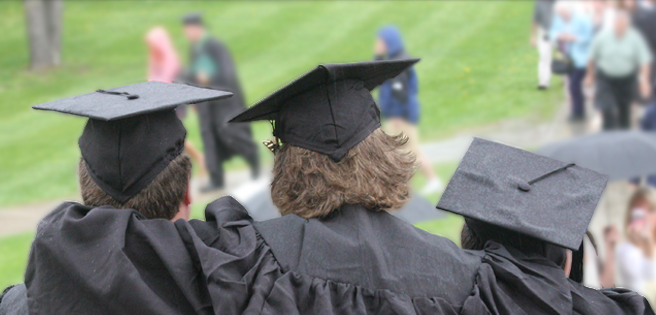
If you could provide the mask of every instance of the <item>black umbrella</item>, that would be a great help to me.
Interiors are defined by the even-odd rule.
[[[259,183],[253,183],[247,184],[239,188],[232,194],[246,209],[254,220],[258,221],[262,221],[278,217],[280,216],[279,211],[272,202],[268,183],[263,182]],[[445,215],[443,211],[439,210],[424,198],[415,194],[402,208],[396,211],[392,211],[391,213],[401,219],[412,224],[416,224],[425,221],[443,218]]]
[[[609,175],[610,180],[620,180],[656,174],[656,133],[637,131],[607,131],[566,140],[548,145],[540,149],[537,153],[549,157],[566,162],[571,162],[583,167],[588,168]]]

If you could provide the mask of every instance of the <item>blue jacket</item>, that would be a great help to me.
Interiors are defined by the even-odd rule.
[[[576,37],[576,41],[565,44],[565,49],[571,58],[576,68],[582,69],[586,67],[587,65],[590,48],[594,35],[594,27],[590,18],[580,13],[573,13],[569,22],[567,22],[561,18],[558,14],[554,14],[549,35],[551,41],[557,44],[557,37],[564,33],[572,34]]]
[[[414,67],[407,70],[407,89],[408,95],[406,103],[404,103],[393,96],[391,79],[380,85],[378,103],[383,117],[390,118],[396,117],[404,119],[414,124],[418,123],[420,112],[420,108],[418,98],[418,80]],[[386,45],[388,54],[385,59],[401,59],[410,58],[406,55],[400,32],[395,26],[385,26],[378,31],[378,37],[382,39]]]

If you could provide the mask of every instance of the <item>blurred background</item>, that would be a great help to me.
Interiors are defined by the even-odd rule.
[[[79,200],[76,170],[80,154],[76,143],[86,119],[33,111],[32,105],[80,94],[147,81],[191,81],[211,85],[211,75],[227,66],[209,56],[209,67],[203,61],[202,44],[205,37],[222,43],[235,73],[228,79],[239,84],[244,105],[249,106],[319,64],[365,61],[380,58],[420,57],[421,61],[401,84],[410,86],[402,96],[412,104],[400,104],[395,93],[373,91],[386,119],[384,129],[411,133],[422,167],[412,181],[418,203],[431,211],[474,135],[495,140],[611,174],[611,181],[590,227],[592,237],[586,243],[586,283],[591,286],[625,286],[656,299],[656,241],[656,216],[652,188],[656,171],[656,140],[651,132],[656,126],[653,57],[656,40],[656,11],[651,0],[607,1],[424,1],[252,2],[96,1],[29,0],[0,2],[0,195],[0,288],[21,282],[37,222],[62,200]],[[192,107],[181,115],[188,132],[188,142],[196,152],[192,185],[194,192],[193,217],[202,219],[205,204],[226,192],[254,205],[270,196],[253,191],[266,191],[273,155],[259,142],[272,137],[269,122],[252,123],[252,138],[257,147],[256,159],[263,171],[256,182],[247,175],[254,162],[246,154],[210,161],[205,157],[199,112]],[[459,242],[462,219],[452,214],[409,215],[416,226]],[[225,169],[225,182],[218,185],[212,174],[217,162]],[[200,26],[202,36],[195,38],[188,26]],[[187,23],[196,15],[201,23]],[[397,81],[386,87],[394,92]]]

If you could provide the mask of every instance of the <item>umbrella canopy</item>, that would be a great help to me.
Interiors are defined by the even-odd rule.
[[[656,174],[656,133],[637,131],[608,131],[574,138],[551,144],[540,149],[536,153],[565,162],[575,163],[582,167],[591,169],[609,175],[610,180],[620,180]]]

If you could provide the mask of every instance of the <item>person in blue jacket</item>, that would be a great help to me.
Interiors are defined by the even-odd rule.
[[[427,194],[443,190],[443,184],[435,174],[430,163],[420,150],[417,125],[420,117],[420,105],[418,99],[418,79],[413,66],[396,77],[385,82],[379,88],[378,104],[382,115],[387,121],[384,129],[389,134],[397,134],[402,133],[409,138],[405,148],[415,154],[422,170],[428,178],[428,182],[420,193]],[[399,29],[391,25],[382,27],[378,32],[374,49],[377,60],[392,59],[406,59],[411,58],[405,50]]]

